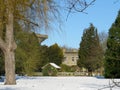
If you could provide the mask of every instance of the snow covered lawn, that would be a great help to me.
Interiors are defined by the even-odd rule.
[[[105,87],[109,85],[109,79],[102,79],[94,77],[18,77],[16,81],[17,83],[17,85],[4,85],[4,82],[0,82],[0,90],[97,90]],[[115,86],[112,90],[120,90],[120,88],[116,87]],[[109,88],[104,88],[106,89],[101,89],[104,90],[110,90]]]

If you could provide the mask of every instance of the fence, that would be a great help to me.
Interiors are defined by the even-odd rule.
[[[85,76],[89,74],[85,72],[58,72],[58,76]]]
[[[59,72],[58,71],[57,76],[84,76],[88,75],[88,73],[84,72]],[[43,76],[42,72],[36,72],[35,71],[34,76]]]
[[[59,72],[58,71],[57,76],[88,76],[88,72]],[[36,72],[35,71],[34,76],[43,76],[42,72]],[[93,73],[93,76],[98,75],[99,77],[99,74],[97,73]]]

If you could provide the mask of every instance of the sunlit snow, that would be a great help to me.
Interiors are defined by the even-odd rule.
[[[99,78],[93,77],[17,77],[16,81],[17,83],[17,85],[4,85],[4,82],[0,81],[0,90],[110,90],[110,88],[105,88],[109,86],[110,80],[110,79]],[[111,90],[120,90],[120,88],[116,87],[115,87]]]

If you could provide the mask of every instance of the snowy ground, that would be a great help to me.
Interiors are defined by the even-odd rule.
[[[92,77],[19,77],[18,79],[17,77],[16,83],[17,81],[17,85],[4,85],[4,82],[0,81],[0,90],[110,90],[109,88],[104,88],[105,87],[109,86],[109,81],[111,80],[107,79]],[[120,90],[120,88],[116,87],[115,86],[112,90]],[[103,87],[104,89],[102,89]]]

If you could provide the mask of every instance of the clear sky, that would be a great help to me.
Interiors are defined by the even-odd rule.
[[[66,46],[72,48],[79,48],[79,46],[83,32],[84,29],[89,27],[90,23],[94,23],[93,24],[98,30],[98,32],[102,32],[103,31],[107,33],[108,33],[108,31],[111,26],[111,25],[115,20],[117,15],[120,8],[120,0],[96,0],[94,4],[94,5],[91,6],[84,11],[88,13],[89,14],[77,13],[72,14],[71,12],[70,17],[69,15],[67,22],[66,20],[67,14],[68,13],[64,14],[63,13],[62,20],[63,18],[62,23],[63,21],[62,25],[62,29],[61,31],[57,31],[53,30],[53,32],[47,33],[48,35],[48,39],[47,39],[43,42],[42,43],[43,46],[44,44],[49,46],[55,43],[56,43],[60,46]],[[117,1],[118,1],[116,4],[115,2]]]

